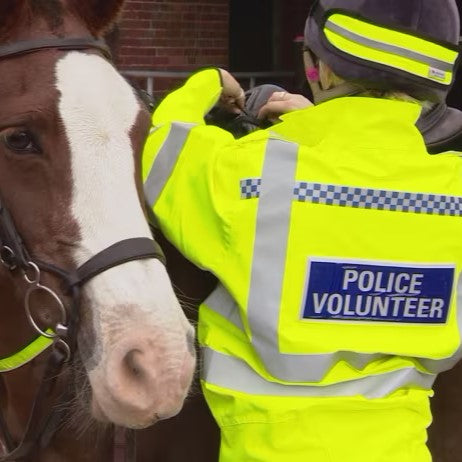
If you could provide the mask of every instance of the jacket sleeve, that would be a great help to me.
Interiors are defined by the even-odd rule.
[[[145,196],[163,233],[183,255],[199,267],[213,271],[223,255],[223,222],[213,173],[216,166],[217,157],[223,146],[233,140],[232,135],[222,129],[204,124],[204,116],[217,101],[221,93],[221,79],[217,69],[210,69],[196,73],[188,79],[185,85],[167,96],[152,116],[153,127],[146,143],[143,154],[143,176]]]
[[[204,124],[204,117],[217,102],[221,95],[222,89],[222,84],[219,70],[215,68],[211,68],[193,74],[182,87],[168,95],[161,103],[154,113],[152,119],[153,126],[159,126],[174,120],[199,124]]]

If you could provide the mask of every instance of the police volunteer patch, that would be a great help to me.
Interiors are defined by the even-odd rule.
[[[446,323],[450,305],[455,271],[454,265],[411,265],[399,263],[358,261],[338,259],[322,259],[310,258],[308,263],[307,280],[301,316],[305,319],[325,319],[359,321],[372,321],[414,323]]]

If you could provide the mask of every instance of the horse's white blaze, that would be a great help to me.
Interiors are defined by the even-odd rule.
[[[56,84],[60,93],[59,110],[71,150],[73,187],[72,212],[80,227],[81,239],[74,255],[77,263],[81,264],[100,251],[121,240],[134,237],[150,237],[150,232],[140,206],[136,188],[133,150],[130,138],[130,132],[136,122],[140,107],[132,89],[110,64],[98,56],[72,51],[58,61],[56,69]],[[106,271],[85,285],[85,291],[89,296],[99,338],[110,337],[112,342],[117,340],[117,331],[128,321],[119,310],[121,306],[135,306],[139,319],[163,329],[168,328],[168,338],[174,343],[184,339],[186,321],[175,297],[165,269],[161,262],[151,260],[131,262]],[[111,307],[119,308],[111,313]],[[101,352],[104,360],[107,352]],[[111,345],[104,345],[103,350],[107,349]]]

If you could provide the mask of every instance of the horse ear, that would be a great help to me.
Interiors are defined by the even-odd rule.
[[[116,20],[121,11],[126,0],[72,0],[73,6],[77,13],[85,23],[94,36],[100,36],[104,34]],[[0,5],[3,1],[5,0],[0,0]]]
[[[24,6],[24,0],[0,0],[0,36],[4,37],[16,23],[18,19]]]

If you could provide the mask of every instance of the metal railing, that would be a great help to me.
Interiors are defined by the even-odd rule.
[[[173,71],[145,70],[119,69],[123,76],[146,80],[145,89],[152,97],[154,95],[155,87],[155,81],[158,79],[172,78],[177,79],[186,79],[193,71]],[[294,72],[282,71],[270,71],[266,72],[236,72],[232,74],[237,80],[242,81],[247,80],[248,82],[247,90],[255,87],[258,80],[263,80],[267,83],[272,83],[273,80],[277,80],[294,77]]]

